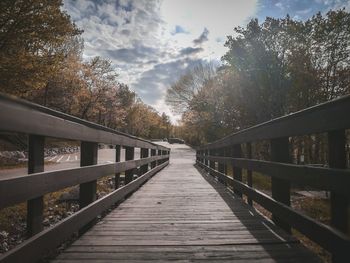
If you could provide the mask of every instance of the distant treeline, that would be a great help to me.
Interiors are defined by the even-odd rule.
[[[156,110],[142,102],[128,86],[119,82],[117,74],[108,59],[95,57],[87,61],[82,59],[84,42],[81,36],[82,32],[71,20],[68,14],[62,10],[62,0],[1,0],[0,8],[0,92],[17,96],[54,109],[134,135],[146,138],[161,138],[168,137],[171,127],[169,117],[165,114],[159,114]]]
[[[287,16],[283,19],[267,18],[262,24],[256,19],[251,20],[245,28],[239,27],[235,29],[236,34],[228,37],[225,45],[228,49],[227,53],[222,57],[222,66],[216,67],[210,63],[198,66],[183,76],[173,85],[168,89],[167,102],[182,114],[182,136],[189,142],[196,145],[216,140],[228,134],[274,118],[294,112],[350,93],[350,14],[344,10],[330,11],[324,15],[320,13],[305,21],[298,21]],[[327,145],[326,136],[320,135],[291,138],[296,158],[300,162],[300,156],[304,154],[305,162],[320,163],[325,163],[327,158],[325,149]]]

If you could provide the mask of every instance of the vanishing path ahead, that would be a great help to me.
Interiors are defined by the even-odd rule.
[[[171,153],[170,164],[152,178],[128,199],[111,212],[100,222],[82,236],[56,258],[53,262],[147,262],[164,262],[168,261],[187,262],[259,262],[319,262],[317,258],[300,245],[297,241],[264,219],[251,208],[214,181],[211,177],[201,174],[193,165],[195,161],[195,152],[185,145],[169,145],[172,149]]]

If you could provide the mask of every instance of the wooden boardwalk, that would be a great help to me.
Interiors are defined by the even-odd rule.
[[[263,218],[238,198],[233,197],[226,189],[211,178],[201,174],[194,166],[195,158],[195,152],[184,145],[172,146],[170,165],[157,174],[125,201],[59,255],[53,262],[57,263],[80,262],[165,262],[169,261],[184,262],[318,262],[320,260],[299,244],[296,240],[279,229]]]

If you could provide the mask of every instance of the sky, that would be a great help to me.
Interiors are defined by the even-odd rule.
[[[174,124],[181,118],[172,112],[165,102],[166,91],[182,74],[200,63],[210,61],[219,62],[226,51],[224,45],[227,35],[234,35],[234,28],[238,26],[245,26],[250,19],[257,18],[262,22],[266,16],[279,17],[284,17],[288,14],[293,18],[299,20],[305,20],[319,11],[325,13],[331,9],[335,10],[343,7],[350,12],[350,0],[187,0],[64,0],[64,8],[78,27],[84,30],[83,36],[85,43],[83,58],[87,60],[95,56],[100,56],[111,60],[112,64],[119,76],[119,81],[128,85],[146,103],[152,106],[160,113],[164,112],[170,116]]]

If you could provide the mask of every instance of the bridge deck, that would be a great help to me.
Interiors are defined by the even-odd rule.
[[[252,209],[230,194],[225,188],[215,183],[213,179],[201,175],[193,165],[195,153],[186,146],[182,145],[172,146],[172,152],[170,165],[156,175],[139,190],[130,197],[57,257],[53,262],[133,262],[162,262],[166,261],[189,262],[203,261],[208,262],[260,262],[319,262],[318,258],[305,249],[294,239],[264,219]]]

